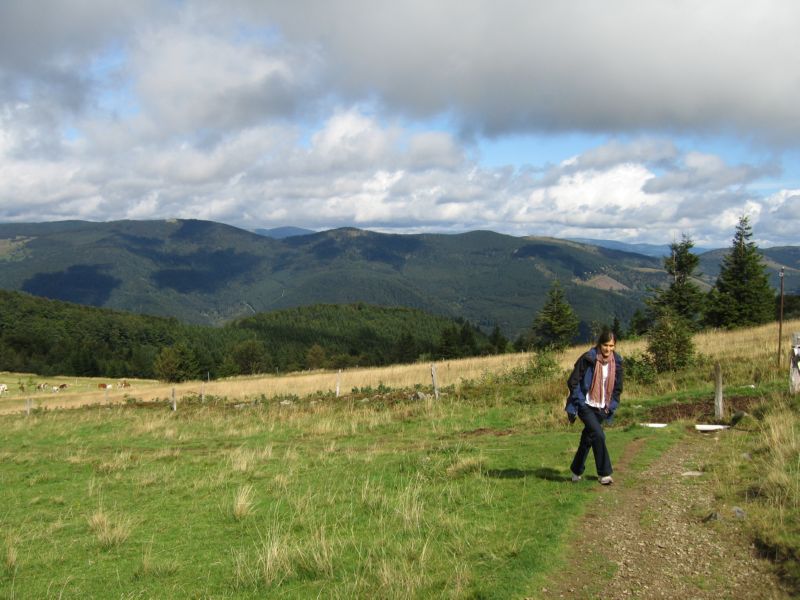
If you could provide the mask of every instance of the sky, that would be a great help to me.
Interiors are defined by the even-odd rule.
[[[561,0],[218,0],[4,0],[0,5],[0,222],[192,218],[212,220],[247,229],[293,226],[316,230],[350,226],[393,233],[454,233],[482,229],[518,236],[575,237],[666,245],[688,235],[698,247],[729,247],[739,217],[748,216],[759,246],[800,245],[800,3],[784,0]]]

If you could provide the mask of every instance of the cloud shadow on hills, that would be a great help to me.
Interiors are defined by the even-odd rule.
[[[259,265],[263,259],[256,255],[245,253],[238,253],[231,249],[212,251],[201,250],[187,255],[173,255],[169,258],[173,264],[177,263],[181,266],[158,270],[152,274],[152,280],[160,288],[170,288],[181,293],[199,292],[204,293],[213,293],[226,286],[233,280],[251,271]]]
[[[212,294],[229,285],[235,279],[247,275],[264,262],[264,257],[252,253],[238,252],[233,248],[217,249],[200,249],[190,252],[174,252],[167,250],[168,246],[162,239],[122,234],[118,236],[125,242],[125,247],[128,252],[151,261],[156,267],[149,277],[158,289],[172,289],[180,293],[190,293],[195,292]],[[191,222],[182,228],[173,238],[190,238],[194,236],[200,236],[210,228],[206,224]]]
[[[108,301],[113,290],[122,284],[122,280],[102,272],[110,267],[110,265],[94,264],[72,265],[62,272],[48,273],[38,273],[24,282],[22,286],[23,291],[38,296],[92,306],[104,306]]]

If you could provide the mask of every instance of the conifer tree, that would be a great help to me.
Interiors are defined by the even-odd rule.
[[[234,363],[237,367],[237,373],[244,374],[254,374],[266,372],[269,367],[269,356],[266,346],[263,341],[254,339],[249,339],[240,342],[234,345],[231,350],[231,357]]]
[[[508,344],[508,340],[503,335],[498,325],[496,324],[489,337],[489,341],[493,354],[501,354],[505,352]]]
[[[637,308],[632,316],[629,324],[628,335],[633,336],[638,336],[643,335],[653,326],[653,318],[649,310],[645,310],[641,308]]]
[[[567,300],[558,280],[555,280],[548,293],[547,300],[534,321],[532,331],[532,346],[537,349],[552,349],[557,350],[565,348],[578,333],[579,320]]]
[[[692,280],[693,274],[699,263],[699,257],[690,251],[694,246],[693,240],[684,234],[680,242],[673,242],[670,246],[671,251],[669,256],[664,259],[664,267],[672,278],[669,287],[657,293],[651,304],[655,313],[659,314],[665,310],[671,311],[673,315],[684,319],[691,327],[696,328],[703,308],[703,295],[700,289]]]
[[[665,309],[660,313],[648,335],[648,353],[652,359],[652,364],[657,372],[678,371],[690,365],[694,359],[695,351],[691,331],[685,318],[676,314],[670,309]]]
[[[742,216],[737,226],[730,251],[723,259],[721,269],[715,285],[706,298],[705,323],[710,326],[729,328],[762,324],[774,319],[775,294],[769,284],[768,277],[756,244],[750,240],[752,236],[752,229],[746,216]]]

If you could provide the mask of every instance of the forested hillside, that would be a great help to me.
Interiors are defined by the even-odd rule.
[[[25,293],[0,291],[0,370],[84,376],[141,377],[173,380],[326,367],[367,366],[414,361],[422,356],[436,359],[490,353],[506,349],[493,347],[485,336],[469,324],[435,316],[411,309],[378,307],[363,304],[312,306],[253,316],[219,327],[183,324],[176,319],[146,316],[39,298]]]
[[[73,222],[28,224],[0,224],[0,288],[83,304],[177,319],[189,323],[218,325],[258,313],[306,305],[358,303],[413,308],[452,318],[464,318],[489,332],[497,325],[508,338],[515,338],[529,327],[554,279],[559,279],[586,332],[592,322],[615,318],[627,322],[650,288],[667,280],[659,259],[621,251],[546,238],[519,238],[481,230],[457,235],[389,235],[349,228],[277,239],[212,222],[188,220],[163,221]]]

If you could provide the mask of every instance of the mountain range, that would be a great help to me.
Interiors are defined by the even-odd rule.
[[[73,221],[0,225],[0,288],[83,304],[175,318],[187,323],[218,325],[247,315],[304,305],[360,302],[386,306],[403,306],[451,317],[462,317],[486,330],[498,326],[506,336],[516,336],[529,327],[556,278],[587,332],[592,322],[627,321],[654,287],[669,283],[660,257],[554,238],[508,236],[484,230],[458,234],[386,234],[350,228],[308,233],[303,230],[265,230],[258,233],[211,221],[174,220],[97,222]],[[778,267],[785,267],[787,293],[800,291],[800,246],[762,250],[776,286]],[[709,287],[718,271],[723,250],[701,254],[700,283]]]

